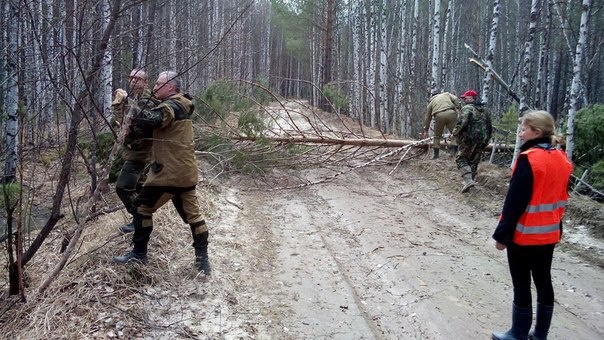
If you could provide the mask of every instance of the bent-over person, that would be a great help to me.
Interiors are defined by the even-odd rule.
[[[452,132],[456,125],[458,113],[460,110],[462,104],[458,97],[448,92],[444,92],[432,96],[429,100],[425,113],[423,138],[427,138],[432,119],[434,119],[434,127],[433,148],[434,152],[433,159],[439,159],[440,143],[445,127],[451,132]],[[457,145],[452,145],[454,151]]]

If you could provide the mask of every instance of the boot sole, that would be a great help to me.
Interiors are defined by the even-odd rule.
[[[122,260],[117,258],[114,258],[114,262],[118,263],[119,264],[128,264],[132,263],[141,264],[147,264],[148,260],[148,259],[131,258],[126,260]]]
[[[463,193],[467,193],[469,190],[475,186],[475,184],[471,184],[469,185],[464,187],[461,192]]]

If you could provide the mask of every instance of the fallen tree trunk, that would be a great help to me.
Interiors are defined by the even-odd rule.
[[[315,144],[342,145],[346,145],[372,147],[401,147],[409,145],[418,148],[428,148],[431,144],[431,137],[420,141],[414,140],[380,139],[376,139],[362,138],[364,139],[354,138],[349,139],[343,138],[313,137],[295,136],[285,137],[281,136],[269,137],[265,136],[261,137],[249,136],[239,136],[235,139],[242,141],[257,141],[260,139],[267,139],[272,141],[281,143],[302,144],[310,143]],[[514,145],[502,144],[489,144],[484,150],[492,150],[494,146],[497,151],[514,151]],[[450,143],[441,142],[441,146],[450,146]]]

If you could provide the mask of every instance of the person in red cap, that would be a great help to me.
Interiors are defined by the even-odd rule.
[[[434,131],[433,146],[434,154],[433,159],[439,158],[440,142],[445,126],[446,126],[449,131],[452,132],[457,121],[458,113],[460,112],[462,104],[461,100],[456,96],[448,92],[445,92],[431,96],[425,114],[423,138],[427,138],[432,118],[434,118]]]
[[[484,104],[479,101],[477,92],[473,90],[469,90],[459,97],[466,103],[462,108],[462,117],[458,122],[453,132],[458,144],[458,152],[456,156],[456,163],[463,179],[463,184],[462,193],[468,192],[476,184],[474,181],[484,148],[487,146],[492,134],[492,127],[490,115]]]

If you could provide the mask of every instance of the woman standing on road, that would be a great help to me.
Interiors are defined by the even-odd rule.
[[[512,322],[511,329],[506,332],[492,334],[493,339],[499,340],[530,339],[546,339],[550,326],[553,312],[554,294],[551,278],[551,266],[555,244],[559,242],[562,234],[562,218],[568,199],[567,189],[572,167],[564,151],[555,148],[555,125],[553,117],[546,111],[532,111],[522,116],[520,138],[522,142],[521,152],[513,168],[509,186],[498,225],[493,235],[498,250],[507,249],[507,255],[514,291]],[[531,275],[535,283],[537,294],[537,306],[535,329],[529,334],[532,318]]]

